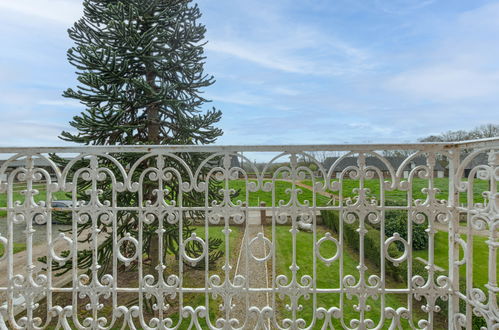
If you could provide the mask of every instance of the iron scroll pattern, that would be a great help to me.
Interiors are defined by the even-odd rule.
[[[499,316],[497,301],[497,232],[499,228],[499,197],[497,189],[499,174],[499,153],[497,149],[476,149],[461,157],[459,150],[416,150],[395,167],[380,150],[343,151],[328,168],[306,151],[286,152],[284,146],[281,152],[260,169],[240,152],[204,152],[206,159],[196,168],[190,168],[179,150],[156,149],[144,154],[131,164],[122,164],[114,154],[103,149],[81,152],[61,168],[46,154],[22,152],[10,157],[0,168],[0,193],[7,201],[0,209],[7,214],[5,231],[0,232],[0,243],[4,252],[0,259],[0,268],[8,274],[5,283],[0,285],[0,312],[10,329],[43,329],[55,325],[65,329],[110,329],[114,327],[137,329],[181,329],[185,328],[236,329],[254,328],[299,329],[368,329],[397,328],[432,329],[444,324],[451,328],[468,327],[473,317],[483,318],[487,328],[498,328]],[[475,231],[488,232],[488,281],[484,287],[473,287],[473,239]],[[61,191],[71,198],[71,231],[54,234],[52,202]],[[158,225],[159,257],[154,272],[147,268],[143,248],[144,239],[142,228],[156,221]],[[245,254],[248,261],[268,266],[266,286],[253,286],[249,272],[238,274],[234,251]],[[427,263],[422,274],[414,272],[413,228],[417,225],[425,226],[428,243]],[[209,265],[208,240],[212,226],[221,232],[226,252],[214,271]],[[238,242],[235,228],[248,231],[250,213],[265,211],[270,220],[253,239],[244,237]],[[441,231],[448,233],[449,261],[445,272],[439,271],[435,261],[436,235]],[[179,254],[173,259],[163,255],[163,234],[171,226],[177,226],[179,233]],[[386,216],[391,212],[404,212],[406,219],[406,234],[385,235]],[[102,237],[111,237],[114,246],[104,275],[96,258]],[[117,232],[120,211],[136,214],[137,232]],[[378,260],[368,260],[366,245],[373,232],[379,235],[380,248]],[[83,272],[77,268],[78,250],[88,249],[94,257],[88,270]],[[338,215],[338,233],[324,226],[319,215],[324,210]],[[201,280],[195,285],[186,282],[184,275],[193,266],[204,262]],[[66,284],[60,284],[53,263],[63,265],[70,262],[73,266]],[[446,168],[449,183],[447,193],[437,188],[439,163]],[[200,229],[187,238],[182,237],[182,225],[195,217]],[[26,248],[21,259],[14,256],[14,241],[21,232]],[[200,205],[183,205],[184,194],[199,194],[205,197]],[[88,245],[84,245],[76,233],[81,224],[90,224]],[[347,245],[346,227],[356,230],[357,252]],[[388,270],[402,266],[405,270],[400,283],[395,285]],[[117,196],[127,193],[136,196],[136,205],[120,205]],[[122,286],[122,278],[131,265],[136,265],[133,275],[137,279]],[[476,180],[487,183],[480,202],[475,201]],[[211,200],[208,188],[213,181],[219,186],[220,198]],[[258,193],[268,196],[267,205],[257,205],[250,197]],[[89,186],[85,200],[78,200],[78,185],[83,182]],[[264,305],[252,306],[253,294],[264,294],[267,298]],[[202,248],[197,256],[188,255],[186,247],[194,243]],[[165,199],[172,181],[177,188],[175,201]],[[260,243],[265,247],[265,255],[254,255],[251,246]],[[39,245],[34,242],[35,232],[45,232],[46,241]],[[467,225],[465,234],[459,228],[459,214],[465,214]],[[304,247],[298,245],[299,235],[309,235],[310,243]],[[154,185],[154,201],[145,192],[145,183]],[[487,163],[469,167],[481,155],[488,155]],[[47,268],[36,259],[41,248],[47,259]],[[155,301],[151,314],[145,313],[147,298]],[[59,305],[57,295],[68,295],[70,303]],[[307,266],[299,256],[306,248],[310,255]],[[279,260],[284,244],[290,252],[285,261]],[[392,204],[388,196],[403,196],[403,202]],[[324,276],[323,268],[339,275],[335,279]],[[192,296],[202,296],[196,305],[188,304]],[[105,200],[101,183],[110,182]],[[311,233],[301,233],[303,224],[311,226]],[[463,268],[466,274],[464,288],[459,278]],[[124,303],[123,296],[134,297],[134,303]],[[243,188],[238,194],[233,184],[236,180]],[[390,254],[394,245],[398,246],[399,255]],[[233,162],[235,158],[243,160],[244,168]],[[328,203],[319,202],[320,196],[328,196]],[[282,228],[286,229],[287,240],[282,238]],[[73,170],[81,161],[87,165]],[[465,302],[465,309],[459,307],[459,301]],[[9,164],[22,162],[13,169]],[[310,197],[302,197],[310,189]],[[465,194],[466,204],[460,201]]]

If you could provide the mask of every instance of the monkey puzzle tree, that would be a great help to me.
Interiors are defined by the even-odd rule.
[[[223,132],[214,126],[221,119],[221,112],[215,109],[204,111],[200,108],[207,100],[201,96],[202,89],[214,83],[214,78],[204,73],[204,57],[203,53],[205,26],[197,22],[201,15],[199,8],[189,0],[83,0],[84,14],[68,32],[75,44],[68,52],[68,60],[77,70],[78,88],[65,90],[63,96],[77,100],[85,106],[85,110],[70,122],[76,133],[62,132],[61,136],[63,140],[89,145],[152,144],[206,144],[214,142]],[[144,253],[153,259],[158,257],[157,226],[159,220],[144,226]],[[118,216],[118,238],[127,233],[137,233],[136,214],[122,211]],[[168,225],[164,238],[166,250],[174,254],[178,253],[178,225]],[[99,245],[99,263],[106,265],[106,260],[112,253],[112,234]],[[185,154],[181,156],[191,169],[197,168],[206,154]],[[119,203],[123,205],[137,205],[137,193],[119,193]],[[182,201],[185,206],[199,204],[202,195],[192,192],[183,194]],[[113,154],[123,164],[133,164],[143,155],[137,154]],[[153,182],[146,182],[144,186],[144,199],[151,200],[158,198]],[[87,267],[92,261],[92,253],[88,251],[79,251],[78,267]],[[176,200],[178,196],[178,183],[170,182],[166,195],[161,197],[167,200]],[[211,258],[221,257],[221,252],[215,251],[221,242],[212,240],[210,244]],[[82,200],[90,183],[79,180],[78,195]],[[110,191],[104,187],[111,185],[110,179],[101,183],[103,199],[110,198]],[[186,222],[182,228],[184,237],[189,236],[194,229]],[[155,159],[141,165],[143,169],[156,166]],[[191,243],[190,254],[199,253],[199,246]],[[77,226],[80,233],[92,226],[88,223]],[[112,171],[119,172],[110,161],[102,160]],[[210,195],[216,198],[216,186],[210,185]],[[81,160],[77,167],[88,166],[88,160]],[[54,159],[63,166],[66,161],[53,155]],[[70,264],[60,267],[69,270]],[[99,226],[106,227],[99,220]]]
[[[201,17],[199,7],[190,5],[191,0],[84,0],[84,15],[69,31],[70,37],[76,45],[67,51],[69,62],[76,67],[80,85],[77,90],[69,89],[63,93],[65,97],[76,99],[86,106],[86,111],[75,118],[71,125],[79,131],[76,135],[64,131],[61,136],[65,140],[87,144],[202,144],[214,142],[223,131],[212,126],[220,120],[221,112],[213,109],[202,114],[200,108],[206,100],[200,95],[201,89],[214,83],[213,77],[204,74],[203,38],[206,30],[204,26],[196,21]]]

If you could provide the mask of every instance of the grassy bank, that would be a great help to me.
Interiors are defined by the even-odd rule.
[[[418,178],[414,178],[412,187],[413,199],[425,199],[426,195],[421,190],[428,187],[428,180]],[[393,201],[400,205],[406,205],[408,191],[396,190],[391,191],[385,190],[385,198]],[[436,196],[437,199],[448,199],[449,179],[447,178],[435,178],[434,181],[435,187],[441,191]],[[343,181],[342,189],[343,197],[353,197],[357,195],[352,190],[359,187],[359,180],[345,179]],[[475,202],[483,202],[482,192],[489,189],[489,185],[488,181],[476,180],[473,189]],[[364,181],[364,187],[370,189],[370,195],[380,199],[380,179],[368,179]],[[460,193],[460,202],[465,203],[467,202],[465,193]],[[307,185],[312,186],[312,180],[306,180],[302,182]],[[339,195],[339,191],[332,191],[328,190],[328,192]],[[315,182],[323,182],[321,179]]]
[[[329,266],[317,259],[315,279],[317,288],[340,288],[340,278],[349,274],[355,275],[357,282],[359,278],[359,272],[357,268],[359,261],[359,255],[344,245],[343,264],[343,275],[340,271],[340,258]],[[291,278],[291,272],[289,268],[292,263],[292,237],[287,226],[276,226],[276,264],[277,274],[284,274],[288,276],[288,282]],[[296,236],[296,245],[297,249],[296,262],[299,267],[298,273],[298,282],[303,275],[313,275],[313,256],[314,242],[312,233],[298,232]],[[355,305],[359,305],[359,299],[354,295],[350,300],[346,295],[342,296],[336,293],[317,294],[317,308],[322,307],[328,309],[333,306],[340,307],[343,298],[343,312],[345,323],[349,324],[351,319],[359,319],[360,313],[355,311]],[[371,308],[364,316],[371,319],[377,324],[380,320],[382,309],[381,298],[370,297],[365,301]],[[312,303],[312,297],[308,300],[303,297],[298,302],[303,308],[296,316],[304,319],[309,326],[314,314],[314,307]],[[385,305],[395,308],[407,306],[407,299],[405,294],[386,294],[385,299]],[[291,317],[292,313],[286,310],[285,305],[290,303],[290,299],[284,295],[284,299],[277,299],[279,316],[280,320]],[[332,243],[321,245],[320,253],[326,258],[331,257],[336,251]],[[379,270],[367,260],[367,269],[366,278],[373,274],[380,275]],[[321,226],[317,230],[317,239],[323,237],[326,232],[330,232],[334,238],[338,239],[333,232]],[[385,287],[394,288],[400,288],[401,284],[394,281],[387,277],[384,283]],[[334,319],[332,323],[335,328],[342,328],[341,321]],[[421,319],[426,315],[416,310],[414,315]],[[410,328],[409,322],[403,320],[403,328]],[[318,320],[319,324],[314,327],[318,328],[322,327],[322,321]],[[386,329],[392,320],[388,320],[385,323]],[[267,235],[271,236],[269,227]]]
[[[484,286],[488,281],[488,262],[489,250],[486,243],[487,238],[485,237],[475,235],[473,239],[473,250],[474,252],[472,257],[473,263],[473,280],[474,286],[485,290]],[[437,232],[435,235],[435,241],[434,258],[436,265],[448,271],[449,262],[448,241],[448,233],[444,232]],[[413,251],[414,257],[420,257],[428,261],[428,251],[426,250]],[[460,277],[466,278],[466,268],[464,265],[460,267]],[[463,258],[463,252],[460,248],[460,258]],[[498,273],[499,275],[499,262],[497,265]],[[466,235],[461,235],[464,240]]]

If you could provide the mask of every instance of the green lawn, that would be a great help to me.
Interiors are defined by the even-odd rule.
[[[44,186],[40,187],[38,187],[39,191],[39,194],[34,197],[35,202],[43,201],[46,200],[46,191],[42,189]],[[64,192],[57,192],[52,194],[52,199],[55,200],[63,200],[68,199],[66,193]],[[16,201],[24,202],[25,198],[25,196],[20,193],[19,190],[15,190],[13,194],[13,198],[15,202]],[[7,194],[5,193],[1,193],[0,196],[0,207],[6,207],[7,205]],[[0,217],[6,217],[8,213],[4,210],[0,210]]]
[[[488,239],[485,237],[475,235],[473,239],[473,282],[475,287],[485,289],[484,285],[488,282],[488,260],[489,252],[487,244],[484,242]],[[445,232],[437,232],[435,235],[435,243],[434,256],[435,264],[440,267],[448,270],[448,234]],[[414,257],[420,257],[428,261],[428,254],[427,250],[420,250],[418,251],[414,251]],[[460,276],[466,279],[466,268],[464,264],[463,266],[460,266]],[[460,249],[460,258],[463,257],[462,249]],[[497,265],[499,275],[499,262]],[[465,235],[460,235],[464,238],[465,238]]]
[[[287,226],[276,226],[277,255],[277,274],[288,274],[288,280],[292,277],[289,268],[291,263],[292,249],[291,235]],[[487,281],[488,248],[485,243],[486,237],[475,236],[473,261],[475,286],[482,287]],[[297,235],[297,263],[300,268],[298,272],[298,278],[313,271],[312,258],[313,239],[312,234],[300,232]],[[317,261],[316,287],[323,288],[338,287],[340,275],[339,270],[339,261],[334,262],[331,266],[327,267],[324,263]],[[435,238],[435,264],[447,270],[448,264],[448,233],[438,232]],[[346,247],[343,262],[344,274],[355,274],[358,278],[358,255]],[[272,205],[272,192],[259,191],[248,193],[249,206],[257,206],[259,202],[265,201],[268,205]],[[317,294],[317,307],[323,307],[340,306],[340,294]],[[288,202],[290,198],[289,193],[285,191],[293,186],[290,182],[280,181],[275,181],[275,195],[276,205],[279,200]],[[351,301],[344,296],[344,314],[347,325],[354,318],[359,318],[359,313],[353,311],[353,305],[358,304],[358,298],[354,297]],[[242,180],[230,180],[230,187],[236,190],[240,190],[239,196],[233,198],[233,202],[246,200],[246,182]],[[380,299],[369,298],[367,303],[371,306],[371,311],[366,313],[366,317],[373,319],[376,324],[379,320],[380,310]],[[386,295],[386,306],[396,307],[407,306],[407,298],[403,295],[393,295]],[[236,256],[238,247],[235,243],[242,234],[239,227],[231,226],[232,232],[230,238],[231,261]],[[184,305],[196,306],[205,304],[205,294],[186,294],[184,298]],[[306,300],[302,297],[299,302],[303,306],[303,310],[298,314],[308,322],[312,319],[313,308],[310,300]],[[352,197],[354,188],[358,187],[359,181],[348,179],[343,182],[344,197]],[[427,180],[415,179],[413,188],[414,198],[425,198],[421,189],[427,186]],[[386,198],[394,200],[403,205],[406,201],[407,192],[403,191],[386,192]],[[204,287],[204,278],[184,276],[184,286]],[[210,308],[209,312],[211,320],[215,320],[219,314],[218,306],[221,301],[210,297],[209,302]],[[448,184],[448,179],[435,179],[435,185],[443,191],[436,198],[447,198]],[[372,180],[365,181],[365,186],[371,189],[371,193],[379,197],[379,180]],[[279,302],[280,318],[291,317],[290,312],[286,312],[285,304],[290,303],[288,297]],[[312,201],[313,196],[312,191],[299,187],[302,192],[298,197],[301,203],[305,200]],[[209,236],[223,238],[222,227],[209,226]],[[481,183],[475,185],[475,199],[479,199],[481,192],[487,188],[486,183],[482,181],[477,181]],[[332,244],[327,243],[322,245],[321,252],[326,256],[332,256]],[[330,199],[316,193],[316,206],[324,206]],[[414,257],[428,259],[427,251],[414,251]],[[387,279],[386,287],[399,287],[400,283]],[[379,270],[369,264],[369,274],[379,274]],[[224,260],[220,260],[216,270],[209,272],[223,274],[220,267]],[[196,231],[198,235],[204,238],[204,227],[198,227]],[[45,199],[45,192],[41,191],[36,197],[36,201]],[[320,227],[318,231],[318,239],[324,235],[327,229]],[[66,199],[64,193],[57,193],[53,199]],[[5,193],[0,198],[0,206],[5,206]],[[460,276],[465,277],[465,266],[460,266]],[[26,248],[20,244],[14,247],[16,252]],[[24,196],[15,192],[15,199],[23,200]],[[341,328],[341,324],[334,320],[332,325]],[[205,321],[201,320],[201,326],[206,327]],[[311,181],[303,181],[306,185],[311,185]],[[5,216],[5,211],[0,211],[0,216]],[[178,315],[172,315],[173,320],[177,320]],[[184,324],[181,329],[187,328],[188,323]],[[0,247],[0,256],[3,252],[2,245]],[[225,250],[225,244],[222,244],[221,250]],[[423,313],[417,317],[426,317]],[[405,323],[404,328],[409,326]]]
[[[240,226],[230,226],[231,231],[229,238],[229,248],[230,250],[228,255],[232,269],[230,276],[231,280],[234,276],[237,261],[237,257],[239,253],[240,245],[243,233]],[[204,287],[204,270],[201,270],[199,276],[188,276],[193,274],[189,274],[183,277],[183,287]],[[206,298],[204,294],[184,294],[184,306],[190,305],[194,308],[198,306],[206,304]],[[220,298],[213,299],[211,295],[209,297],[209,314],[211,322],[214,323],[217,318],[221,316],[219,306],[224,301]],[[225,234],[221,231],[225,228],[222,226],[209,226],[208,229],[209,237],[221,239],[223,241],[220,247],[220,249],[226,253],[225,246]],[[217,263],[213,270],[210,270],[210,276],[213,275],[218,274],[223,282],[226,274],[221,269],[224,263],[225,254]],[[196,226],[196,234],[200,237],[204,239],[205,235],[205,228],[201,226]],[[179,329],[188,329],[190,319],[184,319]],[[200,319],[200,324],[203,329],[208,327],[205,319]],[[178,313],[170,316],[175,322],[178,322]]]
[[[26,250],[26,244],[22,243],[13,243],[13,252],[14,254],[22,251]],[[2,257],[4,253],[4,246],[0,244],[0,257]]]
[[[292,183],[284,181],[275,181],[275,205],[278,205],[279,201],[289,202],[291,195],[285,190],[292,188]],[[268,206],[272,205],[272,192],[267,192],[261,190],[248,193],[249,206],[258,206],[258,203],[264,201]],[[246,181],[242,180],[234,180],[230,182],[230,187],[237,190],[240,189],[240,192],[238,196],[233,198],[232,201],[235,202],[239,200],[246,201]],[[298,187],[296,187],[302,191],[298,196],[298,200],[303,203],[306,200],[310,201],[312,206],[313,194],[309,189]],[[322,195],[316,194],[316,206],[323,206],[327,204],[330,199]],[[254,180],[249,180],[249,182],[257,182]],[[272,182],[266,180],[264,182]]]
[[[283,181],[275,181],[275,195],[276,203],[281,200],[287,203],[290,199],[290,194],[285,190],[292,187],[292,183]],[[249,192],[248,197],[250,206],[257,206],[259,202],[264,201],[270,206],[272,202],[272,192],[265,192],[260,190],[256,192]],[[407,191],[396,190],[394,191],[385,191],[385,198],[395,201],[399,205],[405,205],[407,200]],[[239,196],[233,198],[233,202],[246,200],[246,181],[242,180],[234,180],[230,182],[229,187],[240,191]],[[423,179],[415,178],[413,186],[413,199],[423,199],[427,196],[420,191],[428,186],[428,181]],[[346,178],[343,182],[343,187],[342,191],[344,197],[355,197],[353,189],[359,187],[359,181]],[[435,178],[435,186],[442,191],[436,197],[440,199],[447,199],[448,187],[448,178]],[[474,186],[475,202],[483,202],[482,192],[488,189],[488,183],[479,179]],[[375,196],[379,198],[380,192],[379,179],[365,180],[365,187],[370,189],[371,195]],[[297,187],[303,192],[297,196],[300,202],[307,200],[312,202],[313,197],[313,193],[305,188]],[[316,193],[316,206],[324,206],[329,202],[329,198]],[[40,193],[35,196],[35,201],[45,200],[46,194],[44,190],[40,188]],[[66,193],[62,192],[58,192],[53,195],[53,199],[67,199]],[[7,203],[6,198],[6,194],[0,194],[0,207],[5,207]],[[14,200],[24,201],[24,196],[17,191],[14,194]],[[461,192],[460,197],[461,204],[466,202],[466,195]],[[6,216],[6,211],[0,209],[0,217]],[[302,183],[311,186],[312,180],[306,180]],[[339,191],[328,191],[337,195]],[[249,182],[257,182],[254,180],[249,180]],[[271,182],[266,179],[265,182]]]
[[[281,200],[287,203],[290,199],[290,194],[285,190],[293,187],[290,182],[280,181],[275,181],[275,195],[276,205]],[[248,200],[250,206],[258,206],[260,201],[264,201],[268,206],[272,204],[272,192],[265,192],[260,190],[256,192],[249,192]],[[245,201],[246,199],[246,182],[242,180],[234,180],[230,182],[230,188],[241,191],[238,196],[233,198],[233,203],[238,200]],[[299,201],[303,203],[306,200],[312,202],[313,196],[312,192],[306,188],[296,187],[302,191],[298,195]],[[327,204],[330,199],[322,195],[316,194],[316,206],[323,206]],[[46,196],[46,192],[41,189],[39,194],[35,196],[35,201],[45,200]],[[66,193],[62,192],[58,192],[53,195],[53,199],[67,199]],[[7,205],[6,194],[0,194],[0,207],[4,207]],[[14,200],[24,201],[24,196],[18,192],[14,192]],[[5,217],[8,213],[4,210],[0,210],[0,217]],[[251,180],[248,182],[256,182],[255,180]]]
[[[417,178],[415,178],[413,184],[413,199],[423,199],[427,197],[421,190],[428,187],[428,180]],[[449,178],[435,178],[434,180],[435,186],[441,191],[436,196],[437,199],[448,199]],[[390,191],[385,191],[385,199],[389,199],[398,202],[396,204],[405,205],[407,201],[407,191],[396,190]],[[482,192],[489,189],[489,185],[488,181],[476,180],[473,188],[475,202],[483,202]],[[342,189],[343,197],[352,197],[356,195],[352,190],[359,187],[359,180],[344,179]],[[379,199],[380,195],[380,188],[379,179],[369,179],[364,181],[364,187],[369,188],[372,195]],[[466,203],[466,193],[460,193],[460,203]],[[312,180],[306,180],[302,182],[307,185],[312,186]],[[339,195],[339,191],[327,191]],[[323,182],[319,180],[315,182]]]
[[[289,268],[292,262],[292,237],[288,226],[276,226],[276,239],[277,243],[276,254],[277,265],[276,263],[277,274],[284,274],[288,276],[288,283],[291,278],[291,272]],[[298,232],[296,236],[298,275],[298,280],[304,275],[312,275],[313,271],[313,233]],[[338,288],[340,276],[339,260],[335,261],[328,267],[323,262],[318,260],[316,268],[316,284],[318,288]],[[356,268],[359,262],[358,255],[344,246],[345,252],[343,262],[344,276],[348,274],[354,274],[358,282],[359,272]],[[317,294],[317,307],[323,307],[327,309],[334,306],[340,307],[340,295],[333,293]],[[359,318],[359,312],[354,312],[354,305],[359,303],[358,298],[354,297],[350,301],[345,295],[343,312],[346,324],[355,318]],[[302,297],[298,302],[303,306],[303,310],[296,315],[305,319],[308,326],[312,320],[313,314],[312,296],[308,301]],[[379,299],[368,298],[367,302],[371,307],[371,311],[366,312],[365,316],[372,319],[376,324],[380,320],[381,304]],[[386,294],[386,306],[396,307],[407,306],[407,299],[405,295]],[[286,311],[285,305],[290,303],[289,298],[285,297],[282,301],[277,297],[280,320],[292,316],[291,312]],[[335,253],[332,243],[321,246],[321,254],[328,259]],[[399,288],[400,284],[387,278],[385,282],[386,287]],[[374,274],[379,274],[379,270],[368,264],[369,270],[367,276]],[[317,229],[318,239],[324,236],[327,230],[323,227]],[[337,319],[332,322],[335,328],[343,328]],[[410,328],[409,324],[404,319],[403,328]],[[422,312],[416,312],[417,317],[426,317]],[[390,322],[386,321],[384,328],[388,328]],[[314,328],[319,328],[322,324],[319,319],[319,324]],[[270,236],[270,227],[267,234]]]

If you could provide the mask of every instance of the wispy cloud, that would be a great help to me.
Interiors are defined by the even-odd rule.
[[[295,74],[302,74],[318,76],[335,76],[358,73],[372,68],[375,61],[371,53],[365,48],[348,41],[334,34],[324,31],[319,25],[303,21],[296,17],[285,15],[286,8],[279,2],[270,2],[258,0],[249,6],[239,1],[235,1],[242,6],[236,10],[242,11],[233,14],[238,20],[233,22],[228,18],[229,23],[212,25],[212,30],[208,30],[208,37],[210,41],[205,48],[212,53],[225,55],[229,58],[251,63],[269,69]]]
[[[415,97],[439,102],[443,102],[465,100],[469,100],[486,97],[495,96],[499,95],[499,71],[488,71],[477,69],[468,68],[458,65],[441,64],[439,65],[426,66],[399,74],[389,80],[387,85],[390,89],[402,92]]]
[[[207,97],[212,100],[220,102],[240,105],[249,106],[262,104],[267,101],[262,97],[257,95],[250,94],[246,92],[231,92],[233,93],[228,93],[224,95],[223,94],[217,95],[219,94],[208,94]]]
[[[393,133],[393,127],[385,126],[374,125],[374,124],[367,122],[352,122],[347,124],[347,126],[355,130],[362,130],[370,132],[372,134],[380,134],[380,133],[385,135]]]
[[[302,94],[300,93],[303,93],[296,89],[291,87],[278,86],[271,89],[272,92],[278,94],[288,96],[296,96]]]
[[[285,72],[298,73],[311,73],[311,62],[304,60],[289,58],[279,58],[277,54],[272,54],[265,51],[263,45],[245,45],[241,43],[224,41],[213,40],[206,47],[206,49],[215,52],[222,53],[237,57],[237,58],[255,63],[271,69],[280,70]]]
[[[29,146],[52,145],[59,145],[63,142],[58,137],[63,130],[67,130],[68,127],[45,121],[14,121],[9,121],[9,125],[3,126],[2,130],[0,130],[0,146]]]
[[[206,91],[206,97],[213,100],[207,107],[215,106],[224,112],[220,126],[225,132],[219,143],[253,144],[262,143],[306,143],[381,142],[413,141],[425,135],[450,129],[468,129],[485,121],[497,120],[497,106],[499,102],[499,42],[499,0],[457,0],[450,2],[423,0],[334,0],[253,0],[199,0],[207,30],[206,63],[207,73],[215,75],[217,82]],[[0,52],[0,117],[3,127],[0,131],[0,143],[4,145],[63,144],[57,137],[61,131],[70,128],[68,122],[82,110],[78,103],[61,97],[61,91],[76,84],[74,70],[66,61],[66,50],[71,44],[65,29],[81,16],[82,9],[81,0],[0,0],[0,44],[9,51]]]
[[[323,54],[318,57],[311,55],[320,53],[312,47],[302,47],[297,39],[293,43],[294,47],[281,47],[263,42],[249,42],[237,40],[230,41],[222,40],[213,40],[207,44],[206,49],[212,52],[221,53],[271,69],[291,73],[324,76],[334,76],[347,74],[358,73],[370,67],[366,60],[368,57],[365,52],[343,44],[334,45],[330,45],[328,52],[330,54]]]
[[[400,0],[390,1],[378,0],[374,0],[374,4],[378,9],[390,14],[401,15],[410,13],[415,10],[417,10],[435,3],[436,0]]]
[[[435,102],[451,102],[468,101],[483,102],[488,99],[493,99],[493,103],[499,101],[499,66],[496,61],[499,56],[499,45],[497,45],[497,35],[499,35],[499,3],[494,3],[462,13],[453,20],[445,22],[446,27],[436,27],[440,34],[438,41],[429,51],[417,54],[417,64],[412,67],[397,73],[388,79],[386,85],[390,90],[400,92],[406,95]]]
[[[14,12],[16,14],[24,15],[55,22],[67,25],[72,23],[82,15],[82,6],[80,1],[70,0],[17,0],[13,1],[7,0],[2,0],[0,3],[0,10],[4,11],[5,10]]]

